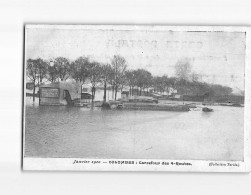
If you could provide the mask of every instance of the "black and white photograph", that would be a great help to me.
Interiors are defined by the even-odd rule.
[[[251,1],[245,0],[118,0],[0,0],[0,60],[1,64],[0,119],[0,195],[125,195],[184,195],[250,195],[251,181]]]
[[[249,160],[246,151],[248,139],[246,118],[250,112],[245,110],[248,104],[246,98],[247,94],[246,79],[251,74],[246,71],[247,55],[247,42],[248,30],[244,27],[217,27],[133,25],[32,25],[26,24],[24,31],[24,46],[23,125],[23,156],[24,170],[84,170],[137,171],[217,171],[248,172],[250,167],[245,165]]]
[[[0,195],[69,195],[179,195],[183,194],[204,195],[250,195],[251,178],[251,1],[245,0],[123,0],[0,0],[0,60],[1,64],[0,119]]]

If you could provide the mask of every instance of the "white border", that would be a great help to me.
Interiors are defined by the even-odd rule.
[[[87,29],[104,30],[137,30],[160,31],[210,31],[239,32],[246,32],[246,44],[245,67],[245,98],[244,121],[244,161],[216,161],[194,160],[160,160],[120,159],[99,159],[102,164],[83,163],[77,164],[73,164],[74,160],[85,161],[97,161],[98,159],[61,158],[32,158],[24,157],[25,137],[25,96],[26,92],[24,87],[24,95],[23,99],[24,103],[23,123],[23,170],[68,170],[75,171],[79,170],[92,171],[175,171],[206,172],[250,172],[251,168],[250,157],[251,157],[250,150],[251,146],[250,142],[251,134],[250,130],[251,124],[251,82],[251,66],[249,65],[251,62],[251,27],[223,26],[179,26],[135,25],[48,25],[44,25],[26,25],[24,30],[33,28],[54,29],[82,29],[89,30]],[[138,163],[143,162],[157,162],[162,163],[162,161],[170,165],[143,165]],[[109,161],[114,161],[118,162],[125,161],[133,161],[135,165],[127,164],[109,164]],[[176,162],[183,163],[189,163],[192,165],[171,166],[171,162],[176,163]],[[26,63],[26,48],[25,46],[24,63],[24,86],[26,77],[25,73]],[[239,165],[237,166],[217,166],[217,164],[227,164],[229,163]],[[27,33],[25,33],[25,43],[27,39]],[[210,166],[212,163],[216,166]]]

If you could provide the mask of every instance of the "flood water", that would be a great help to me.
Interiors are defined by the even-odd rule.
[[[154,111],[128,111],[114,110],[102,111],[98,109],[91,110],[87,108],[60,106],[43,106],[33,105],[30,98],[26,98],[27,101],[25,111],[25,156],[30,157],[62,157],[85,158],[117,158],[148,159],[207,160],[243,160],[244,136],[244,108],[234,107],[212,106],[214,112],[205,113],[200,110],[196,111],[182,112]]]

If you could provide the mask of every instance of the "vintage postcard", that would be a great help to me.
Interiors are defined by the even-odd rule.
[[[182,171],[215,172],[250,172],[250,165],[251,72],[251,32],[249,27],[205,26],[106,25],[25,25],[23,120],[23,170],[73,170],[96,171]]]

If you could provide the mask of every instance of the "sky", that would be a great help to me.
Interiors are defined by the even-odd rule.
[[[54,59],[57,57],[65,57],[74,60],[80,56],[84,56],[88,57],[92,60],[96,60],[102,63],[110,63],[113,55],[121,55],[126,59],[129,69],[143,68],[149,71],[154,75],[161,75],[165,74],[169,76],[175,76],[175,64],[180,60],[185,59],[189,59],[193,71],[201,75],[200,80],[206,82],[225,85],[237,89],[244,90],[245,45],[245,33],[239,32],[210,32],[202,31],[198,32],[176,31],[158,31],[136,30],[106,30],[84,29],[53,29],[31,28],[26,30],[26,38],[25,42],[26,52],[26,59],[31,58],[35,59],[39,57],[48,60]]]

